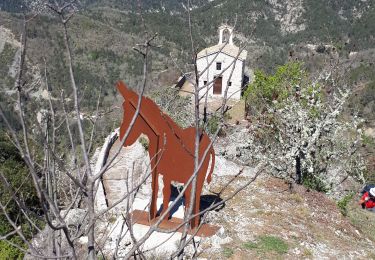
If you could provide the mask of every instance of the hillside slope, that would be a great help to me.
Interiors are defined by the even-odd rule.
[[[217,212],[210,212],[209,221],[224,227],[223,242],[217,249],[208,244],[201,256],[210,259],[255,259],[369,259],[374,258],[375,237],[370,233],[375,231],[375,227],[371,224],[366,226],[364,219],[371,223],[375,220],[375,214],[364,211],[354,204],[350,208],[351,218],[344,217],[337,207],[335,202],[328,198],[324,194],[309,190],[301,186],[296,186],[293,192],[288,191],[288,186],[282,180],[273,178],[262,174],[258,179],[236,197],[228,202],[223,209]],[[230,195],[235,188],[243,184],[248,179],[242,177],[234,181],[229,189],[222,193],[223,198]],[[221,183],[234,177],[216,178],[212,179],[217,183],[210,190],[218,192]],[[355,221],[357,226],[353,225],[351,221]]]

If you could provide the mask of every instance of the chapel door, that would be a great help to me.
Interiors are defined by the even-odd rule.
[[[219,77],[215,77],[214,82],[213,90],[213,94],[220,94],[218,95],[222,94],[222,78],[221,76]]]

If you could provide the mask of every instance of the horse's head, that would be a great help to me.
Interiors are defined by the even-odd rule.
[[[130,97],[131,92],[132,92],[124,82],[120,81],[118,81],[116,85],[117,88],[125,100]]]
[[[120,129],[120,139],[122,139],[126,133],[130,126],[131,122],[136,110],[134,101],[138,98],[137,94],[126,86],[121,80],[117,84],[117,88],[123,97],[124,98],[123,107],[124,112],[123,115],[123,120]],[[135,123],[132,127],[124,145],[127,146],[133,144],[138,138],[139,137],[141,132],[137,129],[136,130],[137,126],[136,121]]]

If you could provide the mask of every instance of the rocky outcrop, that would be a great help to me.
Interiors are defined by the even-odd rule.
[[[104,164],[105,164],[114,157],[116,157],[107,171],[106,171],[98,184],[98,189],[96,197],[96,203],[97,209],[101,210],[118,203],[117,208],[125,208],[127,200],[123,198],[131,190],[143,183],[136,196],[147,197],[151,194],[150,182],[151,178],[147,178],[150,172],[148,153],[140,142],[135,142],[132,146],[126,147],[121,147],[121,143],[118,137],[118,129],[107,137],[103,146],[97,158],[97,162],[95,168],[95,173],[98,173]]]
[[[305,30],[306,26],[304,22],[303,15],[305,11],[302,0],[290,0],[286,1],[274,0],[268,0],[269,4],[272,6],[272,10],[274,14],[275,20],[279,22],[281,31],[283,34],[290,33],[296,33]]]

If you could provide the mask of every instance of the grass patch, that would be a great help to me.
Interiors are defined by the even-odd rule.
[[[309,208],[302,205],[298,205],[300,206],[296,207],[295,211],[297,216],[304,218],[305,218],[310,215],[310,211]]]
[[[234,252],[234,250],[230,248],[224,248],[223,251],[223,255],[228,258],[232,256]]]
[[[247,242],[243,244],[244,248],[251,250],[253,249],[257,249],[258,247],[258,245],[256,243],[252,242]]]
[[[271,252],[279,254],[279,255],[287,253],[288,249],[288,245],[285,241],[278,237],[272,236],[259,236],[257,242],[247,242],[243,244],[243,248],[250,250],[255,250],[259,253],[266,253]]]
[[[302,203],[304,200],[302,196],[296,193],[293,193],[289,195],[290,200],[291,200],[297,203]]]
[[[372,137],[365,134],[362,134],[361,138],[362,140],[362,144],[371,148],[374,148],[375,146],[375,139]]]

